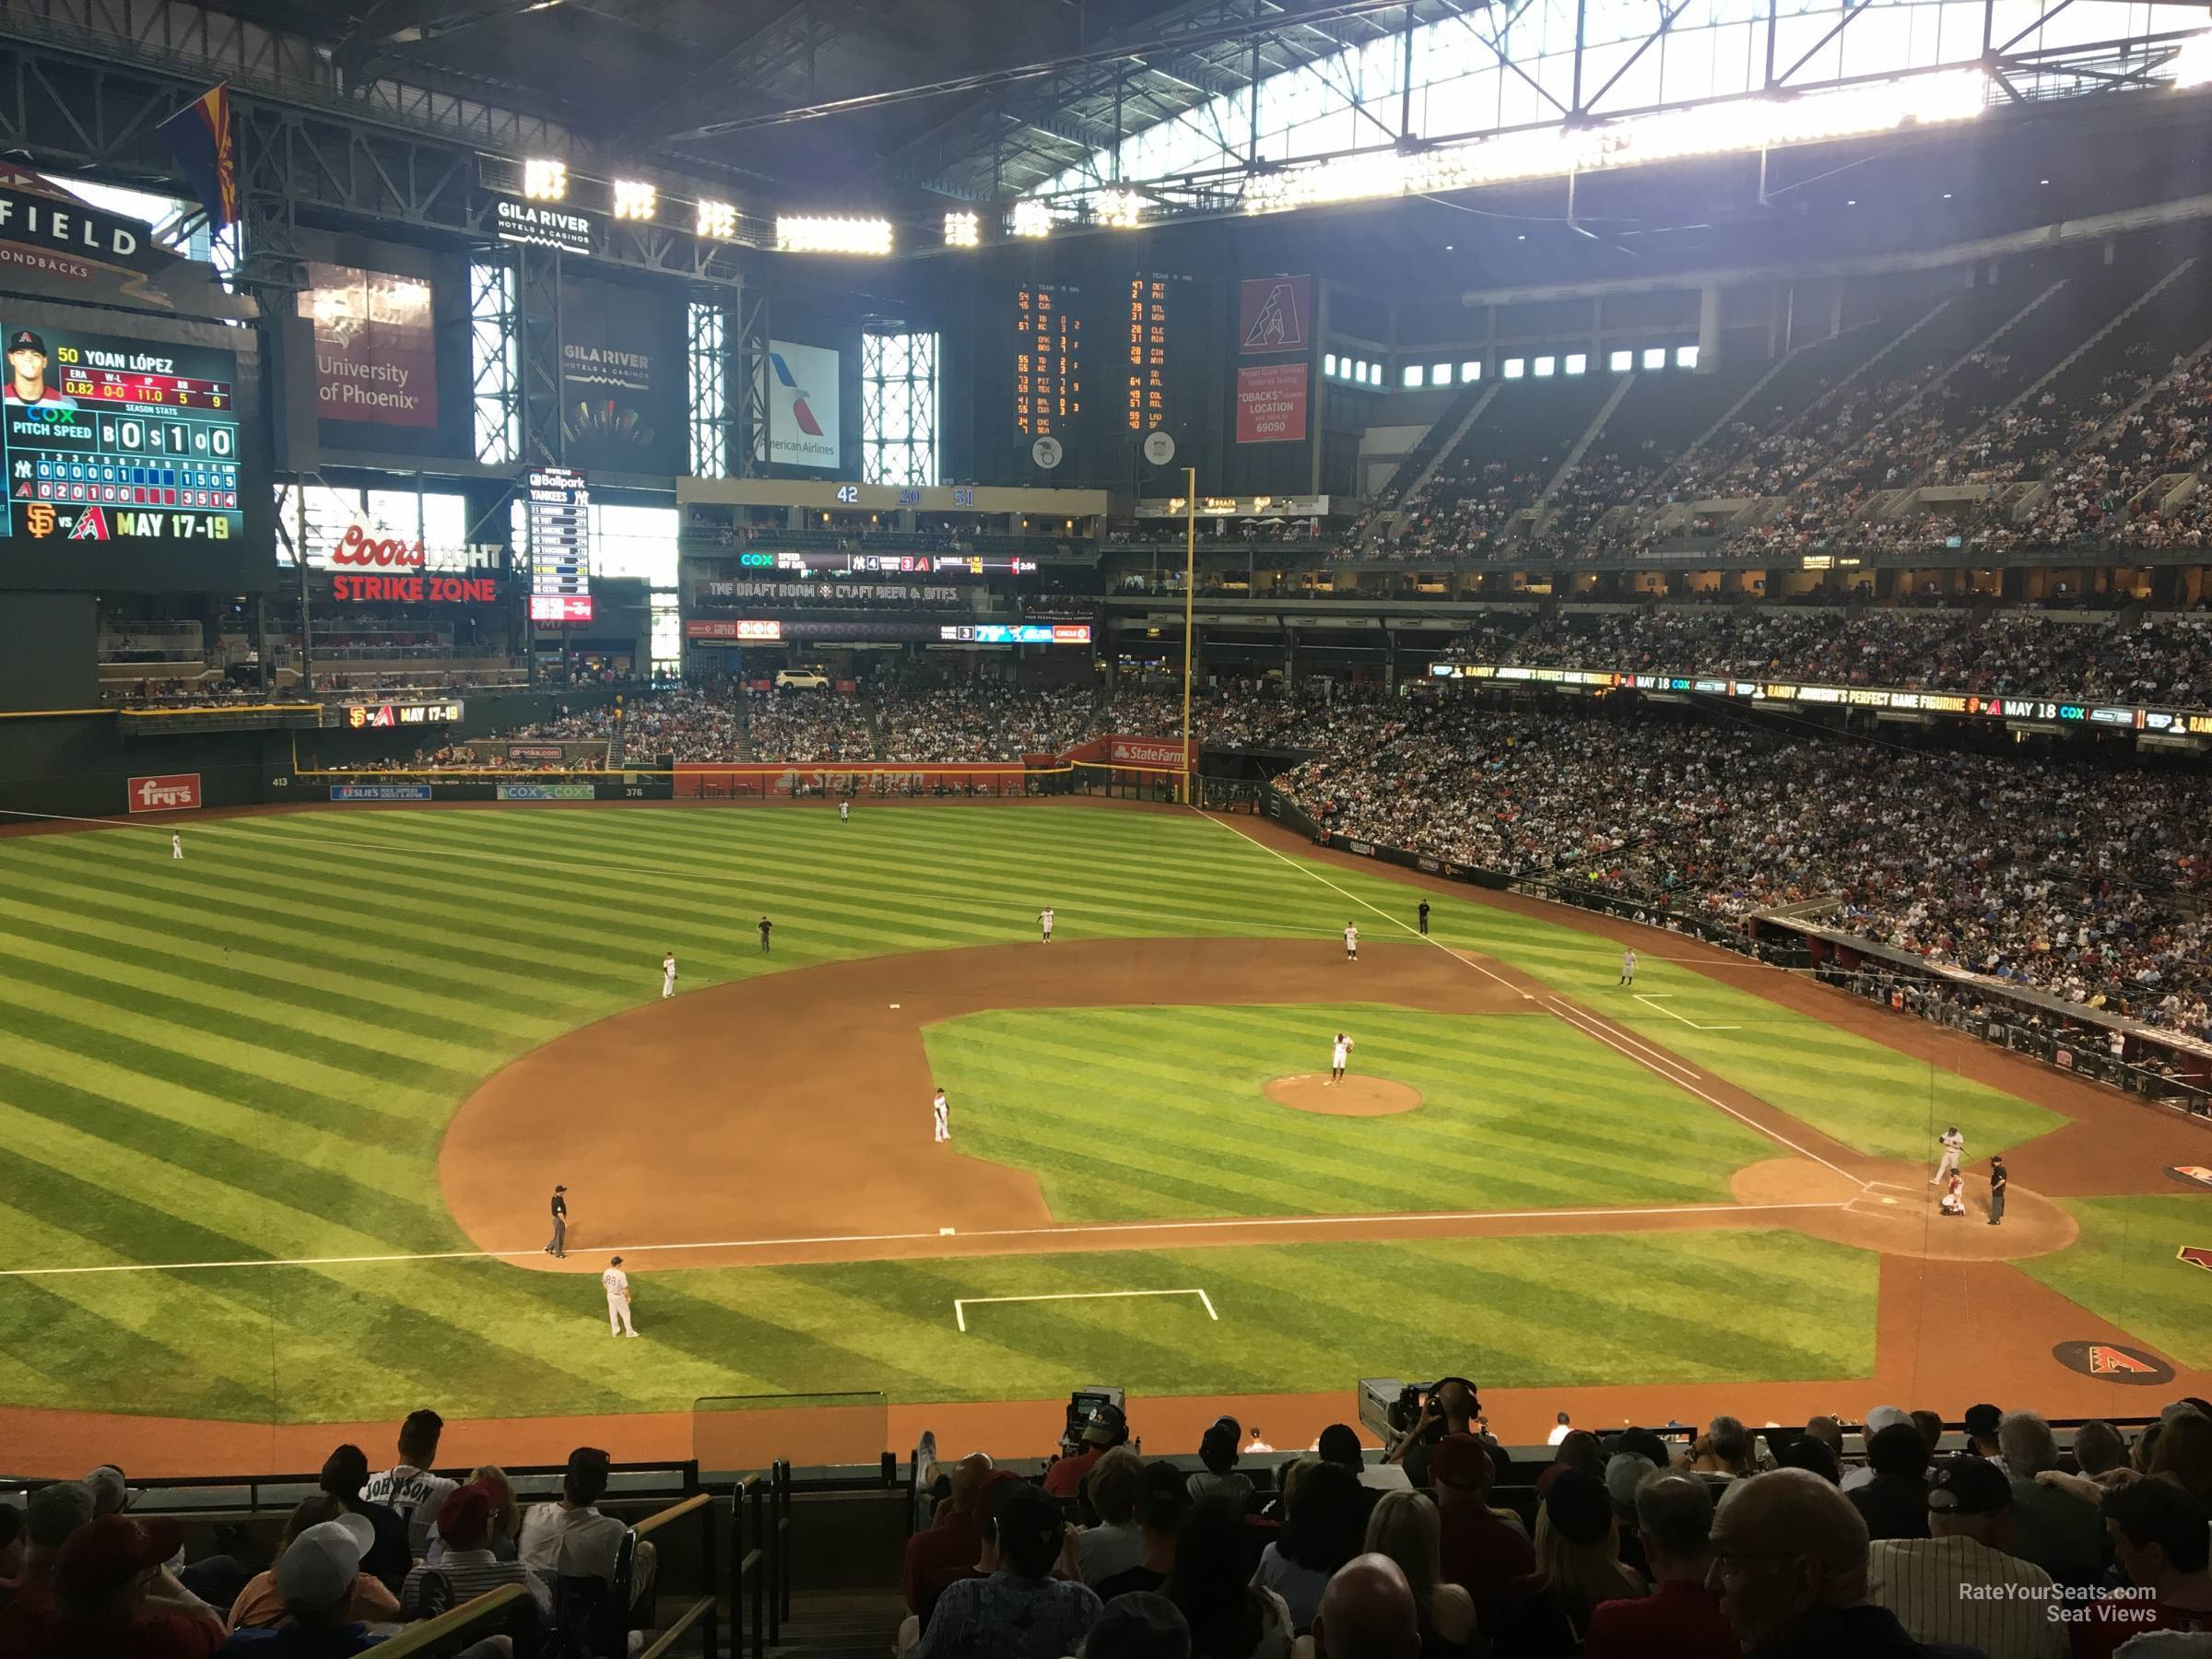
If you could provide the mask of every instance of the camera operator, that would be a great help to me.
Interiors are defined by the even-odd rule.
[[[1053,1463],[1044,1474],[1043,1488],[1047,1493],[1062,1499],[1077,1497],[1083,1479],[1107,1450],[1127,1443],[1130,1438],[1124,1412],[1115,1405],[1100,1404],[1092,1412],[1081,1431],[1078,1450],[1071,1450]]]
[[[1480,1418],[1480,1404],[1476,1385],[1463,1377],[1445,1377],[1428,1389],[1418,1416],[1407,1431],[1386,1453],[1385,1464],[1402,1464],[1412,1485],[1421,1488],[1430,1485],[1430,1462],[1436,1442],[1448,1433],[1476,1434],[1492,1448],[1498,1444],[1488,1433],[1486,1420]]]

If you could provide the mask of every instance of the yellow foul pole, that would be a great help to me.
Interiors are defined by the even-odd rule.
[[[1186,528],[1185,625],[1183,650],[1182,745],[1182,798],[1184,805],[1194,804],[1191,783],[1191,684],[1193,653],[1196,493],[1194,468],[1186,468]]]

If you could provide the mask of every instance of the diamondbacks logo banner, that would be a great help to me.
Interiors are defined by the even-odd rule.
[[[2077,1341],[2058,1344],[2052,1349],[2053,1357],[2067,1369],[2103,1381],[2138,1386],[2157,1386],[2171,1382],[2176,1374],[2173,1366],[2147,1350],[2128,1345],[2091,1341]]]
[[[1310,276],[1277,276],[1245,279],[1241,285],[1239,335],[1241,355],[1283,352],[1305,352],[1312,345]]]

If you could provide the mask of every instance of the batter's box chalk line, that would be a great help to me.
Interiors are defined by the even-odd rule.
[[[1198,1299],[1209,1320],[1218,1322],[1218,1315],[1206,1290],[1194,1288],[1175,1289],[1137,1289],[954,1299],[956,1324],[962,1333],[968,1330],[966,1309],[971,1306],[1000,1303],[1190,1296]]]

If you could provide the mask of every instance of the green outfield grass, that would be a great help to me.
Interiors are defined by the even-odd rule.
[[[906,1401],[1048,1397],[1087,1379],[1110,1378],[1139,1394],[1341,1391],[1357,1376],[1472,1371],[1488,1385],[1849,1377],[1871,1368],[1877,1262],[1865,1253],[1780,1230],[1252,1247],[640,1274],[635,1281],[636,1343],[611,1339],[594,1278],[523,1272],[484,1260],[0,1280],[0,1324],[36,1335],[0,1349],[0,1397],[110,1410],[286,1421],[376,1419],[431,1400],[450,1418],[685,1409],[701,1396],[867,1388]],[[1219,1321],[1191,1298],[1031,1301],[971,1308],[966,1335],[956,1327],[954,1299],[1151,1288],[1205,1288]]]
[[[1194,1216],[1324,1214],[1728,1201],[1731,1172],[1783,1150],[1773,1143],[1547,1014],[1444,1016],[1383,1006],[1092,1008],[985,1013],[937,1024],[924,1032],[933,1072],[959,1102],[962,1151],[1037,1171],[1056,1219],[1090,1221]],[[1265,1099],[1262,1085],[1287,1073],[1326,1073],[1330,1035],[1341,1029],[1355,1036],[1354,1071],[1402,1083],[1422,1094],[1418,1111],[1373,1120],[1292,1112]]]
[[[2061,1200],[2080,1226],[2081,1239],[2063,1253],[2020,1262],[2019,1268],[2053,1289],[2159,1348],[2176,1361],[2194,1368],[2212,1368],[2212,1274],[2177,1257],[2183,1246],[2212,1247],[2212,1197],[2177,1194],[2170,1196],[2107,1197]]]
[[[1382,877],[1282,858],[1201,818],[1070,807],[862,806],[845,826],[828,811],[316,811],[191,824],[173,864],[165,826],[0,840],[0,1270],[466,1251],[438,1194],[436,1144],[456,1104],[498,1066],[564,1031],[658,995],[661,953],[677,952],[687,990],[833,959],[1029,939],[1038,907],[1055,905],[1062,937],[1238,935],[1303,939],[1332,959],[1347,915],[1384,939],[1418,896]],[[1688,1241],[1596,1238],[1470,1245],[1465,1257],[1406,1256],[1408,1246],[1344,1246],[1355,1322],[1333,1347],[1312,1335],[1305,1258],[1282,1251],[650,1274],[640,1292],[650,1343],[596,1343],[596,1284],[473,1262],[0,1279],[0,1321],[33,1339],[0,1346],[0,1403],[255,1416],[385,1416],[425,1396],[511,1413],[579,1411],[755,1388],[880,1387],[900,1398],[1052,1393],[1116,1353],[1107,1315],[1097,1341],[1007,1357],[1003,1325],[986,1343],[912,1346],[961,1284],[1112,1286],[1145,1261],[1174,1277],[1208,1260],[1244,1281],[1216,1344],[1113,1367],[1133,1384],[1184,1390],[1333,1385],[1434,1329],[1456,1360],[1473,1341],[1524,1347],[1520,1366],[1599,1366],[1616,1382],[1670,1376],[1818,1374],[1862,1360],[1866,1312],[1848,1293],[1850,1252],[1737,1234]],[[1542,1042],[1482,1034],[1528,1029],[1505,1017],[1465,1023],[1476,1057],[1512,1066],[1522,1096],[1369,1123],[1373,1138],[1271,1110],[1269,1157],[1306,1160],[1313,1208],[1342,1195],[1426,1207],[1447,1172],[1395,1170],[1371,1147],[1418,1146],[1447,1112],[1470,1112],[1496,1144],[1473,1148],[1463,1206],[1713,1189],[1740,1132],[1553,1022]],[[1685,1027],[1668,1043],[1758,1093],[1764,1077],[1846,1140],[1928,1122],[1926,1068],[1803,1018],[1722,992],[1760,1014],[1727,1055],[1705,1053]],[[1606,1007],[1618,951],[1591,935],[1435,896],[1436,937],[1492,954]],[[1839,1292],[1755,1298],[1740,1347],[1715,1342],[1691,1265],[1720,1261],[1733,1280],[1795,1261]],[[1438,1069],[1455,1089],[1455,1020],[1379,1013],[1360,1060]],[[1131,1165],[1066,1204],[1186,1210],[1194,1194]],[[1387,1300],[1403,1267],[1428,1262],[1408,1294],[1439,1291],[1420,1323]],[[1654,962],[1640,989],[1688,994],[1707,982]],[[774,958],[759,957],[752,926],[764,910],[778,923]],[[2030,1126],[2034,1109],[1994,1096],[1986,1107]],[[1324,1058],[1300,1025],[1297,1068]],[[1793,1330],[1775,1306],[1814,1309]],[[1284,1205],[1280,1185],[1239,1201]]]

